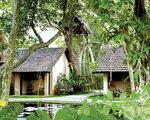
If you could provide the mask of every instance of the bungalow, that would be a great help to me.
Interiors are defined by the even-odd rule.
[[[11,94],[18,95],[35,95],[37,94],[46,95],[46,96],[51,94],[52,96],[54,93],[54,86],[56,85],[57,81],[58,78],[61,73],[63,74],[67,74],[69,73],[68,62],[66,58],[64,53],[65,49],[63,48],[41,48],[32,53],[24,62],[17,67],[13,69],[11,87]],[[15,60],[14,62],[17,62],[19,60],[28,52],[27,49],[23,48],[16,49]]]
[[[130,84],[129,79],[128,75],[129,76],[127,64],[126,65],[125,58],[126,56],[122,47],[118,47],[109,45],[105,45],[103,46],[102,46],[100,50],[101,50],[100,59],[99,58],[98,64],[96,69],[96,73],[102,73],[103,75],[103,90],[104,94],[107,94],[108,90],[108,89],[114,92],[121,92],[126,91]]]

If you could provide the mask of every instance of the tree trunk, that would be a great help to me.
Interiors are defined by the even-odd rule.
[[[82,65],[82,59],[83,51],[80,45],[79,44],[77,51],[77,53],[76,62],[79,69],[79,72],[81,75],[82,71],[81,69]]]
[[[74,73],[79,74],[79,70],[77,68],[76,62],[74,61],[76,61],[73,54],[72,45],[72,40],[69,40],[70,38],[66,39],[65,38],[67,48],[66,49],[65,53],[68,61],[69,63],[69,67],[71,72],[76,72]]]
[[[146,6],[145,3],[149,4],[147,3],[149,3],[148,0],[135,0],[134,13],[137,19],[140,19],[142,22],[147,24],[149,21],[148,15],[146,10]],[[150,29],[148,29],[144,31],[137,31],[141,33],[139,34],[143,34],[143,37],[141,40],[141,41],[146,40],[146,47],[150,47]],[[145,81],[149,81],[150,80],[149,76],[150,72],[150,52],[149,50],[148,56],[145,60],[147,64],[146,66],[145,64],[145,70],[146,68],[149,73],[145,75],[147,76],[148,74],[148,77],[145,77],[148,79]],[[146,33],[144,34],[142,33]]]
[[[2,48],[4,40],[3,32],[0,30],[0,63],[2,61],[3,48]],[[2,64],[0,64],[0,65],[1,65]]]
[[[14,52],[16,45],[16,40],[19,27],[20,14],[21,0],[14,0],[13,9],[13,13],[12,24],[11,31],[9,39],[9,45],[10,45],[8,49],[8,55],[5,68],[4,72],[2,76],[2,90],[3,90],[1,94],[1,99],[6,101],[8,103],[9,96],[10,90],[11,78],[13,66]]]
[[[80,73],[79,74],[79,69],[77,65],[75,56],[74,55],[72,43],[74,34],[73,33],[73,28],[71,27],[69,27],[69,31],[68,32],[64,30],[63,33],[65,38],[65,42],[67,47],[65,52],[66,56],[67,59],[69,63],[69,67],[71,72],[76,74],[79,75]]]
[[[134,76],[132,65],[129,57],[127,55],[127,62],[129,74],[130,82],[131,87],[131,91],[135,91],[135,84],[134,81],[135,83]],[[128,53],[127,51],[126,54]]]
[[[42,48],[47,47],[53,42],[60,36],[61,30],[59,30],[50,40],[45,43],[40,43],[32,45],[28,50],[28,52],[24,55],[26,56],[22,56],[24,57],[16,63],[13,67],[16,68],[17,67],[27,59],[32,53],[38,49]]]
[[[86,48],[83,52],[83,61],[82,59],[83,63],[82,62],[83,69],[83,75],[86,75]]]
[[[127,58],[127,62],[129,74],[131,89],[131,91],[135,91],[135,83],[133,70],[130,58],[129,57],[128,55]],[[130,43],[128,39],[126,37],[124,44],[124,49],[127,56],[128,54],[129,53],[131,49],[130,48]],[[126,26],[125,28],[124,26],[124,31],[123,31],[125,35],[129,36],[128,35],[128,26]]]
[[[92,46],[88,46],[89,53],[91,58],[91,62],[95,62],[93,54],[91,47]]]
[[[145,69],[147,69],[147,74],[146,81],[149,82],[150,80],[150,51],[149,49],[147,60],[146,58],[147,64]],[[147,37],[146,44],[147,47],[150,48],[150,28],[148,31],[147,29],[147,34],[145,36]]]
[[[141,68],[142,66],[141,61],[140,57],[137,64],[138,64],[138,70],[139,82],[139,90],[141,90],[144,84],[144,81],[143,81]]]

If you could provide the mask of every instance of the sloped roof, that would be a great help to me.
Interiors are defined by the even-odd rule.
[[[27,52],[28,49],[26,48],[17,48],[15,51],[14,64],[19,61],[19,60],[23,58],[23,57]],[[7,50],[4,50],[3,53],[2,61],[5,62],[7,58]]]
[[[64,53],[65,49],[63,48],[43,48],[39,49],[34,52],[28,57],[26,61],[25,61],[17,67],[13,69],[13,72],[50,72],[53,67],[56,63],[62,54]],[[16,62],[20,59],[27,53],[27,49],[20,48],[22,49],[16,49],[15,62]]]
[[[111,72],[109,71],[116,72],[128,72],[128,68],[126,63],[125,60],[126,56],[124,51],[122,47],[117,47],[109,45],[105,45],[103,46],[102,46],[100,50],[102,51],[100,51],[101,53],[100,57],[96,70],[96,72]]]

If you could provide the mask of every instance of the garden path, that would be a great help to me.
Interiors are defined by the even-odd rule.
[[[25,102],[36,102],[49,103],[53,103],[60,104],[58,103],[71,104],[82,104],[83,102],[83,101],[92,96],[100,95],[102,93],[100,92],[92,92],[92,93],[77,95],[60,96],[56,97],[58,96],[50,97],[38,98],[38,95],[37,98],[34,98],[30,97],[32,98],[26,97],[28,98],[23,97],[25,98],[20,97],[19,99],[19,97],[17,98],[13,97],[15,98],[11,97],[13,98],[9,98],[9,102],[22,102],[20,103]]]

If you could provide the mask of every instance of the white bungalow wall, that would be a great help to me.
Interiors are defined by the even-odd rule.
[[[54,93],[54,88],[57,82],[57,80],[60,75],[60,74],[64,74],[68,75],[69,73],[68,61],[67,60],[65,54],[63,54],[59,59],[56,64],[55,64],[53,68],[50,76],[51,76],[50,80],[51,78],[50,87],[50,94],[53,95]]]

